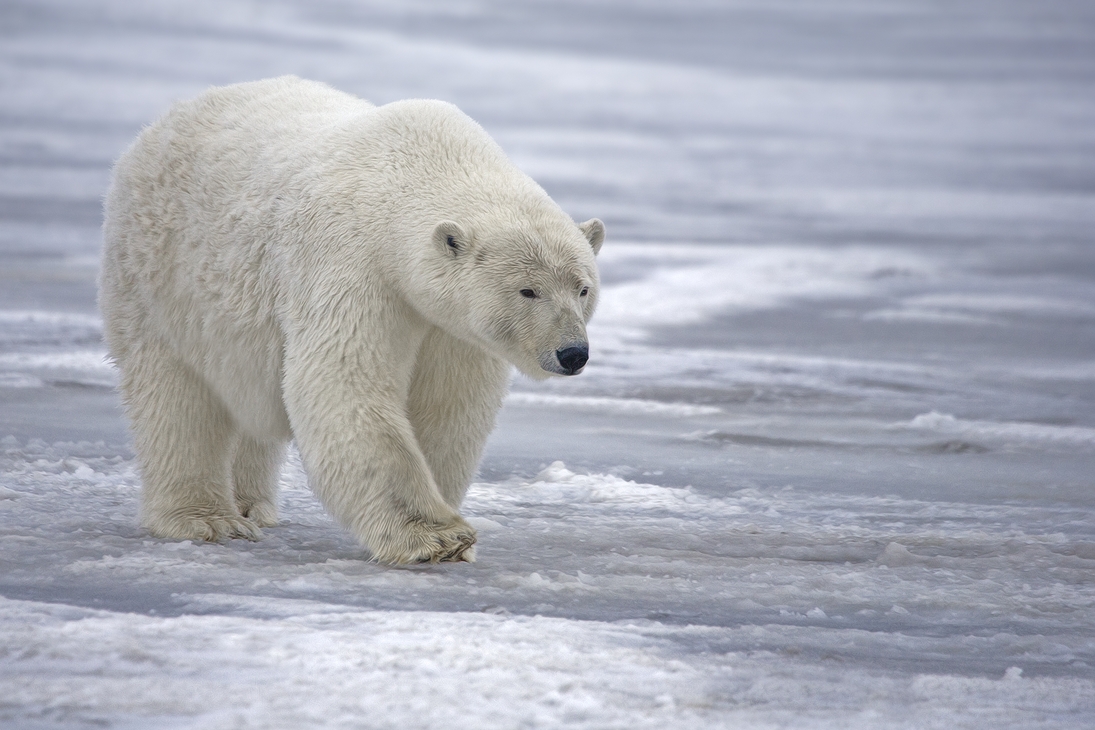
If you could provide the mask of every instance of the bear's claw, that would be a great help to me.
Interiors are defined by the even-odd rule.
[[[447,548],[439,547],[437,552],[431,556],[425,557],[419,560],[420,563],[461,562],[475,562],[475,554],[474,545],[476,538],[472,535],[460,540],[458,544],[450,546]]]

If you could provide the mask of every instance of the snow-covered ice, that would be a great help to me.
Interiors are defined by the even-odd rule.
[[[484,0],[463,2],[7,0],[0,10],[0,727],[19,728],[585,727],[1084,728],[1095,725],[1095,54],[1095,12],[1086,2],[997,0],[771,3]],[[411,97],[448,98],[469,112],[576,218],[604,218],[603,302],[591,328],[593,359],[582,377],[538,384],[517,378],[463,511],[479,533],[478,563],[394,569],[378,566],[317,505],[294,452],[282,473],[282,522],[257,543],[199,544],[152,539],[136,522],[139,483],[94,305],[100,200],[113,158],[169,103],[207,86],[286,73],[319,79],[379,102]]]

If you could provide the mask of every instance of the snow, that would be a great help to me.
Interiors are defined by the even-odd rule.
[[[542,2],[148,2],[13,1],[0,6],[0,628],[0,726],[16,728],[585,727],[1080,728],[1095,725],[1095,267],[1090,240],[1095,221],[1095,15],[1081,2],[706,3]],[[292,72],[374,99],[447,98],[471,113],[577,219],[603,217],[610,233],[600,257],[604,284],[585,374],[538,384],[516,377],[463,512],[480,533],[477,563],[394,569],[378,565],[328,517],[310,492],[295,451],[282,471],[281,522],[256,543],[200,544],[153,539],[137,525],[139,481],[94,306],[100,202],[112,159],[170,103],[207,86]]]

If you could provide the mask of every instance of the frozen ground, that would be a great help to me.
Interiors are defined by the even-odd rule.
[[[0,9],[0,727],[21,728],[587,727],[1084,728],[1095,726],[1095,14],[1086,2],[623,2],[214,2],[4,1]],[[601,260],[606,292],[592,331],[594,358],[582,377],[540,385],[517,379],[464,511],[480,531],[479,563],[398,570],[376,566],[318,507],[294,458],[283,471],[283,524],[257,543],[198,545],[150,539],[136,524],[138,481],[102,348],[94,298],[100,200],[111,163],[140,127],[177,99],[209,85],[293,72],[381,101],[417,96],[451,99],[468,111],[577,218],[603,217],[610,232]]]

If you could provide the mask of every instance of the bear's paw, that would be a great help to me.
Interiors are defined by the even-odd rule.
[[[377,562],[395,564],[412,564],[454,562],[475,562],[475,554],[476,530],[459,516],[450,522],[441,524],[417,520],[412,520],[406,523],[399,537],[372,551]]]
[[[145,525],[152,535],[159,538],[213,542],[223,542],[235,538],[242,538],[253,541],[262,540],[262,530],[251,520],[236,514],[229,514],[206,510],[176,510],[170,514],[152,518],[146,518]]]
[[[240,515],[253,523],[259,527],[274,527],[279,525],[278,510],[277,506],[273,502],[263,501],[249,502],[241,501],[237,501],[237,505]]]

